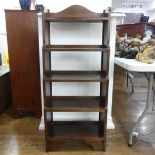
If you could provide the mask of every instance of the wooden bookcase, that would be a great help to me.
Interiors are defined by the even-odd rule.
[[[101,150],[105,151],[106,139],[107,111],[107,105],[108,85],[109,81],[108,77],[109,61],[109,46],[104,44],[108,42],[106,35],[107,35],[108,19],[108,14],[104,13],[95,13],[88,10],[82,6],[74,5],[60,12],[56,13],[43,13],[43,72],[44,104],[45,135],[46,151],[52,151],[59,150],[63,144],[68,143],[75,141],[83,141],[90,145],[94,150]],[[102,44],[100,45],[53,45],[50,40],[50,22],[80,22],[103,23],[102,34]],[[51,70],[51,52],[58,52],[56,51],[67,52],[72,52],[76,51],[81,52],[101,52],[101,66],[100,70],[96,71],[79,71]],[[52,96],[52,82],[100,82],[100,94],[97,96]],[[57,121],[53,120],[53,112],[99,112],[99,117],[98,121]],[[50,122],[47,118],[47,113],[51,113],[51,119]],[[47,94],[47,88],[49,91]]]

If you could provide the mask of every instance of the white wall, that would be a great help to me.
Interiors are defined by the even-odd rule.
[[[146,4],[147,6],[147,10],[150,10],[155,9],[155,0],[151,0]]]
[[[2,55],[2,62],[4,63],[6,48],[7,50],[7,44],[6,31],[5,18],[5,14],[4,9],[18,9],[20,8],[19,4],[19,0],[1,0],[0,3],[0,17],[1,21],[0,26],[0,52]]]
[[[144,13],[148,10],[153,9],[155,8],[155,0],[112,0],[112,10],[114,10],[118,12],[129,13]],[[121,6],[125,5],[124,6],[124,7]],[[135,6],[132,6],[133,5]]]
[[[19,10],[19,0],[12,0],[14,1],[6,0],[1,0],[0,5],[0,17],[1,21],[0,28],[0,33],[6,33],[5,22],[5,14],[4,9],[17,9],[18,8]]]
[[[40,3],[41,3],[49,9],[50,9],[51,12],[55,12],[60,11],[67,7],[71,5],[82,5],[93,11],[98,12],[102,12],[103,10],[104,9],[110,6],[111,6],[111,0],[90,0],[92,1],[88,0],[58,0],[54,1],[48,0],[37,0],[38,5]]]
[[[148,5],[147,9],[148,8],[145,14],[146,15],[150,16],[149,17],[149,22],[153,21],[154,20],[155,22],[155,0],[154,0],[146,5]]]
[[[115,12],[130,13],[142,13],[146,11],[147,9],[147,4],[149,3],[143,2],[134,2],[130,1],[130,2],[123,1],[122,3],[116,3],[116,4],[114,3],[112,7],[112,10]]]
[[[145,15],[149,16],[149,22],[155,21],[155,10],[153,11],[151,11],[145,12]]]

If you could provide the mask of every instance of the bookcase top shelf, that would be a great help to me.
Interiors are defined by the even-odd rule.
[[[44,13],[44,19],[45,21],[58,22],[104,22],[108,21],[108,14],[106,13],[97,13],[93,12],[82,6],[78,5],[73,5],[61,11],[56,13],[52,13],[48,12],[49,13]]]

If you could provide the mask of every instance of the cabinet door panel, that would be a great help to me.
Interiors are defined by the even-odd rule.
[[[33,112],[41,111],[40,79],[39,62],[39,55],[38,38],[38,34],[37,13],[34,11],[12,11],[7,10],[6,13],[6,22],[7,34],[8,46],[10,63],[11,77],[12,94],[14,107],[15,109],[30,110],[35,111]]]

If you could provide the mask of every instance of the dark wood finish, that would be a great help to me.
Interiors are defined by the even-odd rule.
[[[11,104],[11,93],[10,78],[9,73],[7,73],[1,76],[0,77],[0,113],[4,111],[2,110],[6,109],[4,108]]]
[[[104,46],[100,45],[48,45],[42,48],[46,51],[73,51],[71,52],[76,51],[81,51],[81,52],[85,51],[92,52],[96,51],[101,52],[101,51],[105,52],[109,52],[109,48],[107,48],[107,47],[103,45]]]
[[[108,81],[108,77],[106,77],[106,73],[103,71],[49,71],[45,72],[45,75],[43,79],[48,82],[76,82],[106,82]]]
[[[155,24],[153,23],[137,23],[133,24],[129,24],[117,25],[117,31],[119,36],[121,36],[125,33],[128,33],[126,34],[130,37],[135,37],[136,34],[140,34],[142,37],[143,38],[145,33],[146,27],[149,26],[153,27],[154,31],[154,35],[155,33]]]
[[[108,20],[108,14],[104,13],[95,13],[89,10],[82,6],[78,5],[75,5],[71,6],[60,12],[56,13],[45,13],[44,16],[45,21],[60,22],[103,22],[103,21],[107,22]]]
[[[53,138],[60,140],[58,139],[66,139],[70,138],[75,139],[94,139],[94,140],[98,139],[102,139],[105,138],[101,136],[99,131],[100,127],[100,122],[90,121],[72,121],[68,121],[62,122],[56,121],[58,122],[51,122],[53,123],[48,122],[48,139]]]
[[[92,147],[93,150],[98,151],[104,150],[103,145],[104,138],[101,134],[100,136],[100,129],[101,123],[96,121],[85,121],[83,122],[79,121],[73,122],[75,121],[63,122],[58,121],[56,122],[47,122],[48,128],[48,134],[47,138],[48,142],[47,147],[48,149],[54,151],[58,150],[65,144],[69,142],[82,141],[83,141]]]
[[[93,138],[93,140],[89,138],[87,139],[85,138],[81,139],[83,138],[79,139],[63,139],[59,140],[54,138],[50,138],[52,139],[48,140],[47,149],[50,151],[66,150],[66,146],[67,148],[71,148],[71,146],[79,143],[84,143],[88,146],[89,146],[90,149],[96,151],[102,151],[104,150],[103,145],[104,140],[100,139],[94,140]],[[75,150],[79,151],[78,148]],[[84,151],[83,153],[85,154]]]
[[[6,23],[7,35],[8,45],[10,64],[11,85],[12,91],[12,97],[15,114],[17,116],[22,112],[26,111],[30,111],[34,112],[37,116],[39,119],[41,115],[41,102],[40,85],[40,81],[39,58],[38,36],[38,32],[37,12],[33,11],[26,11],[16,10],[12,11],[8,10],[5,10],[6,18]]]
[[[51,112],[80,112],[78,111],[83,112],[104,112],[106,108],[105,105],[105,97],[101,97],[89,96],[86,97],[86,96],[53,96],[52,97],[48,96],[45,99],[45,107],[46,111]]]
[[[105,151],[106,141],[106,131],[107,109],[108,84],[109,78],[108,79],[109,59],[109,52],[110,50],[108,46],[108,33],[107,29],[108,23],[108,14],[104,13],[95,13],[90,11],[82,6],[76,5],[68,8],[60,12],[56,13],[44,13],[43,16],[43,68],[44,77],[43,79],[44,89],[44,107],[45,135],[46,151],[54,151],[58,150],[67,143],[71,143],[75,141],[83,141],[91,146],[95,150],[100,150]],[[50,35],[50,22],[100,22],[103,24],[102,37],[102,45],[53,45],[50,40],[51,36]],[[68,51],[72,52],[76,51],[83,52],[87,51],[90,52],[101,52],[101,69],[98,71],[92,71],[84,70],[86,71],[56,70],[51,70],[51,52],[57,52],[62,52]],[[100,82],[100,92],[99,96],[52,96],[52,82]],[[67,121],[57,122],[53,121],[53,112],[99,112],[99,120],[95,122],[93,121],[88,122],[84,121]],[[47,120],[47,113],[51,112],[51,121]],[[51,88],[50,89],[50,93],[47,94],[47,89]]]

